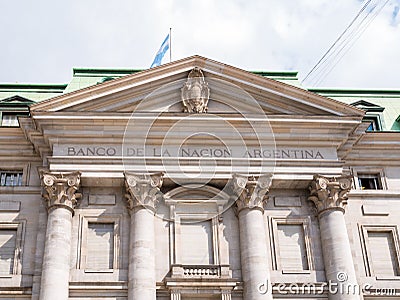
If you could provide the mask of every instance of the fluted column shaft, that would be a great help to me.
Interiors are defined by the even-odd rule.
[[[45,171],[40,171],[43,189],[43,198],[45,199],[48,210],[48,218],[46,232],[46,237],[42,269],[40,296],[40,300],[67,300],[69,296],[69,279],[71,246],[71,234],[73,210],[80,195],[76,194],[80,181],[80,172],[64,174],[56,174]]]
[[[181,294],[179,290],[173,290],[171,291],[171,295],[170,299],[173,300],[181,300]]]
[[[334,178],[329,178],[316,175],[310,187],[311,194],[309,200],[313,201],[316,206],[318,211],[320,231],[326,278],[331,286],[329,294],[329,299],[334,300],[354,300],[362,299],[362,295],[358,293],[358,286],[351,249],[344,217],[345,207],[347,203],[347,194],[351,187],[351,177],[345,176]],[[355,289],[349,287],[356,287]]]
[[[152,175],[146,174],[139,174],[125,173],[125,180],[127,191],[127,202],[131,217],[129,253],[128,288],[128,300],[144,299],[155,300],[156,296],[155,254],[155,244],[154,219],[155,207],[161,196],[160,188],[162,184],[162,174],[156,174]]]
[[[231,300],[232,298],[231,291],[229,290],[222,290],[222,292],[221,299],[224,300]]]
[[[263,207],[264,203],[265,195],[268,191],[271,181],[271,176],[261,176],[258,178],[251,178],[235,175],[233,179],[234,187],[234,192],[238,197],[237,201],[240,237],[241,263],[242,276],[244,284],[244,300],[257,300],[272,299],[272,292],[270,280],[266,235],[264,219],[263,215],[264,211]]]

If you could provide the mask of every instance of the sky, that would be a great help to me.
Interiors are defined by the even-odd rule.
[[[271,71],[292,70],[299,72],[298,77],[302,80],[351,22],[368,0],[165,0],[148,0],[144,1],[130,0],[68,0],[63,1],[45,0],[2,0],[0,4],[0,27],[1,33],[0,56],[0,83],[68,83],[72,77],[72,67],[97,68],[124,68],[145,69],[149,68],[161,44],[172,27],[172,61],[197,54],[221,62],[243,69]],[[332,56],[320,70],[331,71],[320,74],[315,74],[302,83],[308,87],[326,87],[400,89],[400,0],[386,0],[377,0],[369,0],[368,6],[353,25],[354,33],[343,40],[349,43],[342,51]],[[169,54],[163,61],[169,62]],[[384,8],[376,15],[380,7]]]

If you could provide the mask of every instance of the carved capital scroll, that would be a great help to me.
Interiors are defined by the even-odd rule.
[[[319,175],[314,175],[313,180],[309,188],[310,190],[310,196],[307,198],[314,203],[317,209],[318,213],[322,212],[329,209],[338,209],[344,211],[344,209],[347,204],[347,195],[351,188],[352,182],[352,176],[330,177],[326,177]]]
[[[43,188],[42,192],[42,196],[46,203],[48,209],[52,209],[58,207],[63,207],[73,211],[77,204],[79,199],[81,198],[81,194],[75,192],[78,190],[80,183],[81,173],[77,171],[78,172],[64,173],[54,173],[47,170],[40,170],[39,172],[41,180],[41,184]]]
[[[157,203],[159,202],[162,197],[162,192],[160,191],[163,181],[163,173],[147,174],[141,174],[131,173],[125,172],[125,180],[127,204],[128,209],[131,210],[137,207],[144,207],[150,209],[154,211]]]
[[[258,177],[252,176],[249,177],[235,174],[232,179],[233,183],[233,192],[237,198],[236,203],[239,211],[246,208],[251,209],[258,209],[264,212],[264,203],[267,199],[266,194],[268,193],[272,180],[272,175],[262,175]]]

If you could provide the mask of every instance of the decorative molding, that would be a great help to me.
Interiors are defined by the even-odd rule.
[[[40,170],[39,172],[43,189],[42,190],[42,196],[46,202],[48,209],[59,207],[63,207],[73,211],[82,195],[80,193],[76,193],[79,187],[80,183],[81,172],[61,173],[53,173],[47,170]]]
[[[235,174],[232,179],[233,185],[233,192],[237,198],[236,202],[238,209],[238,213],[243,209],[247,208],[250,209],[258,209],[264,212],[264,203],[267,199],[266,194],[268,193],[272,180],[272,175],[268,174],[259,176],[260,177],[252,176],[248,177],[246,176]]]
[[[0,211],[3,212],[18,212],[20,211],[21,203],[20,201],[0,201]]]
[[[384,204],[385,205],[367,204],[363,204],[361,207],[362,214],[365,216],[389,216],[391,210],[390,210],[388,206]]]
[[[333,209],[338,209],[343,211],[347,203],[348,196],[348,192],[350,191],[352,183],[352,176],[330,177],[326,177],[319,175],[314,175],[313,180],[309,188],[310,190],[310,195],[308,198],[308,200],[312,201],[315,205],[319,214],[326,210]]]
[[[125,180],[127,204],[128,209],[131,210],[137,207],[143,207],[148,208],[154,211],[157,204],[163,196],[162,192],[160,191],[163,181],[163,173],[145,174],[140,174],[124,172]]]
[[[209,100],[210,90],[204,78],[203,73],[199,67],[195,67],[189,74],[186,82],[181,90],[181,95],[182,101],[184,108],[184,112],[193,113],[206,113],[208,109],[207,105]]]
[[[91,205],[99,205],[97,206],[106,205],[115,205],[116,203],[116,198],[115,194],[108,195],[94,194],[90,194],[88,200],[88,204]]]
[[[275,196],[274,199],[274,205],[277,207],[301,207],[302,197],[298,196]]]

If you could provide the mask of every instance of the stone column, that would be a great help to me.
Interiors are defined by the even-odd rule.
[[[52,173],[41,169],[40,174],[43,191],[42,195],[46,202],[48,213],[45,244],[42,268],[40,295],[40,300],[67,300],[69,296],[69,276],[70,268],[71,238],[72,218],[75,206],[81,195],[76,193],[80,183],[80,172],[66,173]]]
[[[173,300],[181,300],[181,294],[179,290],[171,290],[171,295],[170,299]]]
[[[155,250],[155,241],[154,222],[155,206],[162,196],[160,189],[162,182],[162,174],[135,174],[125,172],[125,181],[127,192],[127,205],[131,215],[129,254],[128,289],[128,300],[144,299],[152,300],[156,299]]]
[[[271,176],[263,175],[258,178],[252,177],[246,177],[239,175],[234,175],[233,180],[233,186],[234,194],[238,197],[236,201],[238,211],[240,238],[241,262],[242,277],[244,282],[244,300],[251,300],[272,299],[272,291],[270,279],[265,225],[263,216],[265,196],[271,184]]]
[[[331,287],[329,293],[329,299],[346,300],[362,299],[362,295],[359,295],[355,270],[346,226],[344,217],[345,207],[347,203],[347,193],[351,190],[352,176],[346,176],[329,178],[319,175],[315,175],[310,187],[310,194],[309,198],[315,205],[318,211],[321,240],[325,269],[326,278]]]
[[[224,300],[230,300],[232,299],[231,290],[222,290],[221,293],[221,299]]]

